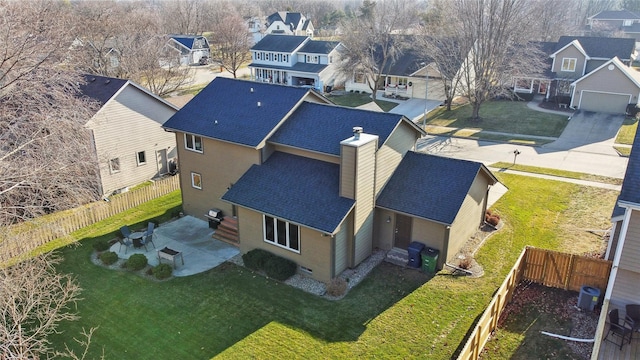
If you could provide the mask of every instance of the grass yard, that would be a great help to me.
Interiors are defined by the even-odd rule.
[[[638,126],[638,119],[630,117],[626,117],[618,133],[616,138],[615,143],[620,144],[628,145],[632,145]]]
[[[607,184],[618,185],[622,185],[622,179],[590,174],[556,169],[536,167],[534,166],[522,165],[504,162],[498,162],[490,165],[490,167],[511,170],[548,175],[581,180],[593,181]]]
[[[525,245],[580,253],[600,249],[601,238],[584,229],[606,228],[617,193],[578,185],[508,174],[498,174],[510,191],[492,208],[505,222],[503,229],[488,239],[475,258],[485,269],[484,278],[455,277],[442,273],[432,277],[384,263],[342,300],[332,301],[322,299],[257,275],[246,269],[228,263],[202,274],[161,282],[151,281],[132,273],[105,269],[90,262],[91,243],[101,238],[111,238],[122,221],[143,223],[154,216],[141,209],[134,209],[129,213],[76,235],[83,239],[78,246],[62,249],[65,260],[60,267],[61,271],[75,274],[84,290],[78,308],[81,321],[63,324],[64,333],[50,338],[56,346],[71,345],[83,328],[97,327],[88,358],[98,358],[103,350],[107,359],[207,359],[215,357],[234,359],[241,358],[412,358],[449,359],[458,349],[475,320],[483,311]],[[164,208],[156,206],[155,212],[170,213],[174,209],[169,202]],[[516,347],[501,350],[505,354],[516,354]]]
[[[372,102],[371,95],[367,93],[347,93],[343,95],[333,95],[327,96],[331,101],[338,105],[350,107],[356,107]],[[380,100],[375,100],[375,102],[384,112],[388,112],[399,104],[388,101]]]
[[[483,104],[480,110],[481,122],[470,122],[471,110],[471,105],[464,105],[453,107],[451,111],[447,111],[445,106],[429,113],[427,117],[427,131],[431,133],[437,131],[436,127],[430,130],[429,126],[449,127],[457,129],[477,129],[476,136],[482,138],[482,131],[489,131],[538,136],[557,137],[562,133],[568,122],[566,116],[546,113],[529,109],[524,101],[491,101]]]

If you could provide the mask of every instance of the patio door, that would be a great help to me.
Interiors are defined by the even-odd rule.
[[[395,214],[395,230],[394,247],[403,249],[407,249],[411,241],[412,219],[411,217],[399,214]]]

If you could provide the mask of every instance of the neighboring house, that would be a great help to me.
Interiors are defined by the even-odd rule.
[[[177,56],[180,65],[187,65],[198,64],[203,57],[210,58],[210,46],[206,37],[197,35],[170,35],[167,46],[171,51],[172,57]]]
[[[595,344],[592,359],[597,359],[600,346],[607,329],[606,316],[609,311],[615,308],[620,310],[620,315],[624,318],[626,304],[640,304],[640,256],[640,131],[636,133],[621,190],[613,210],[612,217],[613,226],[610,233],[610,238],[605,258],[613,262],[606,291],[600,288],[604,298],[595,338]]]
[[[91,132],[99,170],[100,193],[107,196],[113,193],[169,172],[175,169],[176,152],[174,135],[165,131],[160,125],[176,113],[178,108],[140,86],[127,80],[91,75],[85,75],[86,84],[80,85],[81,95],[96,101],[99,106],[94,114],[85,125]]]
[[[380,90],[384,90],[384,95],[388,97],[428,99],[435,100],[442,100],[446,99],[443,79],[443,75],[439,72],[437,66],[432,60],[420,54],[417,50],[411,49],[407,49],[396,59],[388,63],[383,70],[381,76],[382,81]],[[345,90],[348,91],[372,92],[368,84],[370,81],[366,78],[366,74],[356,69],[351,77],[345,81]]]
[[[268,34],[291,35],[313,37],[314,29],[312,22],[299,12],[284,12],[276,12],[267,17],[267,20],[265,33]]]
[[[547,100],[555,101],[575,109],[612,113],[625,113],[628,105],[637,105],[640,92],[637,71],[630,66],[636,56],[634,39],[626,38],[578,37],[562,36],[555,44],[555,48],[549,55],[551,61],[545,75],[538,77],[521,77],[514,80],[514,91],[544,94]],[[543,49],[549,52],[552,45],[548,43],[542,43]]]
[[[266,29],[263,25],[263,21],[258,17],[252,17],[245,19],[250,36],[252,40],[252,44],[258,43],[265,35]]]
[[[263,39],[251,48],[252,63],[248,65],[251,71],[251,79],[255,81],[297,86],[304,86],[313,88],[324,92],[326,86],[335,86],[338,78],[336,63],[340,56],[339,52],[342,45],[338,42],[332,41],[322,41],[314,40],[306,36],[296,36],[266,35]]]
[[[440,251],[439,267],[459,250],[484,220],[488,188],[498,180],[480,163],[446,158],[414,152],[416,142],[425,132],[402,115],[362,110],[333,105],[315,90],[223,78],[216,78],[163,126],[168,130],[175,132],[181,164],[181,179],[184,213],[205,219],[210,209],[219,209],[226,215],[215,231],[214,237],[238,245],[243,254],[257,247],[294,261],[301,272],[325,283],[370,256],[375,248],[405,252],[411,241],[419,241]]]
[[[602,11],[597,14],[587,18],[587,31],[594,34],[602,34],[602,33],[620,36],[621,34],[629,37],[633,37],[636,41],[640,39],[640,15],[634,12],[626,10],[618,10],[616,11]]]

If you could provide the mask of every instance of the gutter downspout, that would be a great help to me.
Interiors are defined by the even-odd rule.
[[[611,271],[609,278],[597,327],[595,337],[594,336],[595,341],[591,356],[591,360],[597,360],[598,358],[606,321],[613,288],[617,274],[621,257],[622,250],[624,246],[631,215],[633,210],[629,208],[626,208],[622,228],[619,236]]]

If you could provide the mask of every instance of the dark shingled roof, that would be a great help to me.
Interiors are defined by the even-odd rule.
[[[256,147],[271,132],[294,106],[305,97],[309,89],[217,77],[179,111],[164,123],[163,127],[173,130],[195,134],[219,140]]]
[[[268,34],[252,47],[251,50],[258,51],[270,51],[287,53],[291,53],[301,45],[309,37],[305,36],[279,35]]]
[[[395,60],[388,63],[382,73],[388,75],[405,76],[409,76],[418,70],[424,67],[433,61],[412,48],[410,49],[405,49],[401,55]]]
[[[193,49],[193,44],[195,39],[202,38],[202,36],[198,35],[170,35],[170,37],[189,49]]]
[[[629,203],[640,204],[640,131],[636,132],[625,175],[618,200]],[[617,205],[615,205],[612,217],[624,215],[624,209]]]
[[[333,50],[340,44],[336,41],[325,41],[311,40],[304,44],[303,47],[298,51],[301,53],[325,54],[329,54]]]
[[[261,165],[254,165],[223,195],[222,199],[231,203],[327,233],[334,233],[340,224],[355,204],[354,200],[339,196],[339,165],[280,152],[275,152],[268,160]]]
[[[593,37],[583,37],[561,36],[557,43],[555,51],[557,51],[573,41],[578,40],[583,49],[584,49],[589,57],[602,58],[610,59],[616,56],[623,61],[629,60],[635,48],[635,39],[631,38],[615,38]]]
[[[340,156],[340,142],[353,135],[353,127],[358,126],[363,127],[363,132],[365,133],[379,136],[378,147],[383,144],[394,129],[403,119],[402,115],[326,105],[303,102],[289,118],[275,133],[269,140],[270,142],[337,156]]]
[[[81,95],[88,97],[99,102],[100,106],[102,106],[114,96],[127,82],[126,80],[89,74],[83,75],[86,83],[80,85],[80,89]]]
[[[376,201],[377,206],[399,212],[449,225],[453,223],[473,182],[478,174],[483,168],[490,173],[481,163],[414,152],[408,152],[405,156]]]

